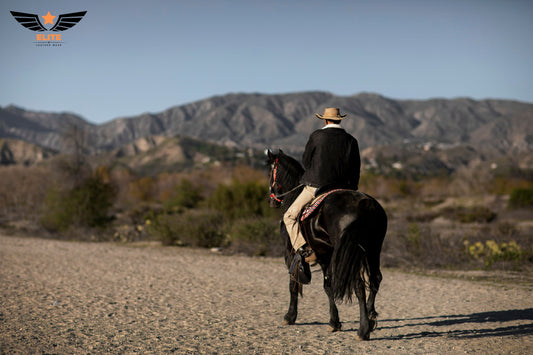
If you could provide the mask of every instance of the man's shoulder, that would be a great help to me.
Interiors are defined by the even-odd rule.
[[[342,136],[349,137],[355,139],[354,137],[343,128],[341,127],[342,128],[337,128],[319,129],[314,131],[311,135],[312,136],[333,137],[337,137]]]
[[[316,130],[311,134],[322,135],[332,135],[345,134],[346,132],[344,128],[340,127],[339,128],[335,127],[336,128],[321,128]]]

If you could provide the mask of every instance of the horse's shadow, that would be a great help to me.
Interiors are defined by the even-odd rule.
[[[394,334],[390,336],[372,337],[373,340],[390,340],[411,339],[433,337],[439,337],[469,339],[504,336],[515,336],[533,334],[533,308],[521,309],[475,313],[469,314],[451,315],[433,316],[414,318],[396,319],[388,319],[378,320],[378,325],[377,330],[384,330],[407,329],[410,327],[423,327],[427,330],[416,332],[398,334]],[[462,324],[478,324],[479,326],[472,329],[453,329],[453,327]],[[357,331],[357,321],[350,321],[348,322],[343,322],[345,326],[351,324],[354,326],[343,331]],[[503,323],[514,321],[531,321],[526,324],[512,325],[505,326]],[[303,325],[321,325],[325,323],[313,322],[299,324]],[[490,324],[498,326],[491,328]],[[441,328],[446,326],[446,330]]]
[[[442,337],[471,339],[487,337],[503,336],[522,335],[533,334],[533,312],[533,308],[520,309],[501,311],[496,311],[456,315],[433,316],[420,318],[382,320],[382,324],[392,322],[404,322],[405,324],[386,326],[379,328],[386,329],[401,328],[419,326],[427,326],[427,331],[416,332],[403,334],[393,335],[392,339],[410,339],[426,337]],[[440,330],[439,327],[451,327],[467,323],[470,324],[479,324],[480,328],[468,329],[446,329]],[[532,321],[526,324],[514,325],[505,326],[503,323],[522,320]],[[389,336],[385,338],[375,338],[375,340],[382,339],[391,339]],[[490,324],[504,326],[489,327]]]

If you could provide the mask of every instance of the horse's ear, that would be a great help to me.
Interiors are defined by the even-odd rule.
[[[278,153],[279,154],[284,154],[281,148],[280,150],[279,148]]]
[[[272,158],[273,154],[271,150],[269,149],[271,148],[266,148],[264,152],[266,156],[270,159]]]

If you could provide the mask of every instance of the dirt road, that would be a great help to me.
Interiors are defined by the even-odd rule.
[[[315,271],[312,284],[304,288],[304,297],[300,303],[297,325],[284,326],[281,321],[288,306],[288,274],[281,259],[271,258],[265,259],[218,255],[208,251],[152,246],[141,246],[71,242],[0,236],[0,353],[151,353],[340,354],[361,353],[450,354],[469,353],[492,354],[533,354],[533,285],[492,284],[448,278],[415,275],[387,269],[383,270],[384,278],[376,304],[380,314],[378,328],[367,342],[355,342],[359,311],[355,305],[342,304],[339,308],[343,331],[329,334],[327,298],[321,288],[321,273]]]

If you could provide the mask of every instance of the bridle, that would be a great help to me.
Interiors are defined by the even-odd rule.
[[[301,184],[286,192],[285,193],[277,194],[273,192],[273,189],[276,185],[277,171],[279,163],[279,158],[276,158],[273,169],[271,170],[270,179],[273,182],[269,184],[269,191],[270,193],[269,198],[281,204],[283,204],[283,197],[293,192],[304,185],[302,184]],[[278,190],[281,189],[281,185],[278,184]]]

